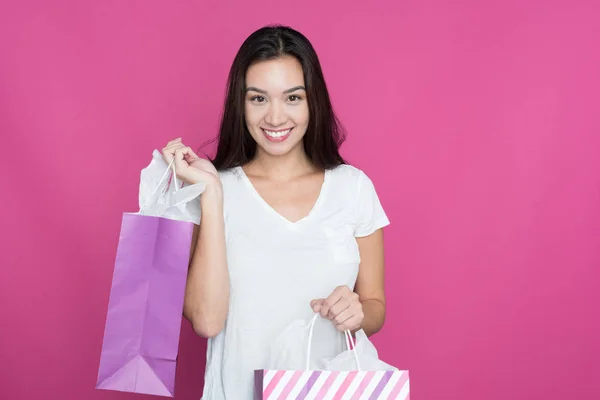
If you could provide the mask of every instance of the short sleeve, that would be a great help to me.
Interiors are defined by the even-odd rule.
[[[365,173],[361,171],[358,180],[357,200],[356,209],[356,224],[354,232],[354,237],[364,237],[373,233],[377,230],[390,224],[390,222],[382,206],[372,181]]]

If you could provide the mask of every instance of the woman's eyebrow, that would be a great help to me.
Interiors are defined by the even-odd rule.
[[[305,86],[299,85],[286,90],[282,93],[286,94],[299,90],[306,90]],[[253,91],[263,94],[267,94],[267,91],[260,89],[256,87],[251,86],[246,88],[246,92]]]
[[[286,90],[283,93],[285,94],[293,92],[299,90],[306,90],[304,86],[300,85],[299,85]]]

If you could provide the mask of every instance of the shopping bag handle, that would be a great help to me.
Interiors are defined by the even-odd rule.
[[[360,371],[360,365],[358,357],[354,340],[349,330],[345,330],[344,332],[346,340],[346,345],[347,349],[353,353],[356,362],[357,370]],[[306,369],[308,372],[309,368],[311,349],[312,341],[314,326],[316,321],[320,315],[318,312],[312,319],[310,323],[309,329],[309,333],[307,349],[306,365]]]
[[[174,182],[175,193],[178,191],[178,187],[176,174],[175,163],[175,159],[174,156],[168,165],[166,169],[156,186],[151,195],[147,198],[145,203],[141,206],[139,212],[143,210],[154,197],[159,188],[165,179],[170,169],[172,169],[172,175]]]

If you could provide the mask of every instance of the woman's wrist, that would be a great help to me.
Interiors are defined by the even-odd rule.
[[[218,183],[207,185],[205,190],[200,196],[200,203],[202,211],[209,211],[213,209],[222,209],[223,199],[223,193],[222,186]]]

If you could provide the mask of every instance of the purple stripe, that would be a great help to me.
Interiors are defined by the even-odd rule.
[[[369,400],[374,400],[378,399],[379,396],[393,375],[395,371],[386,371],[374,391],[369,398]]]
[[[302,389],[296,398],[296,400],[304,400],[317,380],[321,373],[321,371],[313,371],[311,375]]]
[[[264,378],[265,370],[255,370],[254,372],[255,386],[254,384],[255,394],[255,399],[262,399],[262,395],[264,387]]]

